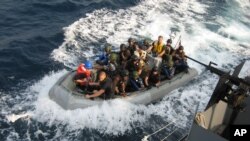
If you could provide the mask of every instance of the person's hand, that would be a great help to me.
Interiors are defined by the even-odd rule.
[[[103,66],[103,69],[106,70],[110,67],[107,66]]]
[[[91,95],[87,94],[84,96],[88,99],[91,98]]]
[[[77,83],[81,83],[83,81],[79,79],[74,81]]]
[[[121,93],[120,95],[124,97],[128,96],[127,95],[126,93]]]

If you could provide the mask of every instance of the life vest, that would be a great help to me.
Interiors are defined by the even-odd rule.
[[[153,45],[153,52],[158,53],[156,54],[160,54],[163,50],[165,45],[164,44],[164,43],[159,44],[158,41],[155,41]]]
[[[84,74],[87,76],[85,77],[90,77],[91,73],[90,70],[86,69],[84,65],[85,64],[80,64],[77,69],[77,74]]]

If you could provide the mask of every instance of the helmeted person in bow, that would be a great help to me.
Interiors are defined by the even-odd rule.
[[[125,44],[121,44],[120,46],[119,59],[120,62],[119,62],[122,69],[125,69],[127,61],[129,60],[131,56],[131,52],[130,51],[126,46]]]
[[[96,62],[97,64],[102,65],[108,65],[109,61],[109,57],[111,53],[112,49],[112,45],[107,43],[108,44],[105,44],[104,48],[104,52],[101,54]]]
[[[141,46],[140,45],[140,49],[147,52],[148,53],[151,51],[150,48],[153,49],[151,48],[152,46],[152,41],[151,40],[146,38],[147,39],[144,39]]]
[[[94,68],[99,71],[105,71],[108,75],[109,77],[114,78],[112,77],[116,75],[118,70],[119,70],[119,54],[115,53],[111,53],[108,58],[108,63],[105,65],[95,65]]]
[[[138,48],[136,40],[133,38],[129,38],[128,41],[128,50],[129,50],[131,55],[133,55],[135,51],[137,51]]]

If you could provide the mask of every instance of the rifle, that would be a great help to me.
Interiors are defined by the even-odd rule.
[[[177,47],[178,43],[180,47],[181,43],[181,35],[176,43],[175,47],[173,48],[176,49],[177,49]]]

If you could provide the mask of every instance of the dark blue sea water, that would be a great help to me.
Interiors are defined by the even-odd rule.
[[[22,86],[23,81],[30,81],[41,78],[45,74],[52,70],[57,70],[62,68],[63,66],[51,59],[50,54],[56,48],[63,42],[63,32],[62,28],[67,26],[78,19],[85,16],[86,13],[91,13],[93,10],[103,8],[117,9],[135,5],[137,1],[129,1],[123,2],[122,0],[118,1],[111,1],[107,0],[101,1],[94,1],[90,0],[88,1],[82,0],[76,1],[58,0],[54,1],[32,0],[17,1],[11,0],[2,0],[0,3],[0,15],[1,19],[0,24],[0,61],[1,67],[0,74],[1,78],[0,81],[1,89],[7,90],[19,83]]]
[[[165,140],[179,140],[188,130],[193,114],[195,105],[199,102],[204,106],[212,93],[217,77],[207,72],[200,66],[190,61],[190,65],[199,70],[200,75],[188,85],[173,92],[173,95],[153,104],[136,106],[122,101],[107,103],[101,106],[83,110],[65,111],[48,98],[48,91],[60,76],[66,73],[66,69],[75,67],[79,62],[100,52],[102,45],[106,42],[112,43],[116,48],[121,43],[126,41],[129,36],[140,38],[144,36],[156,39],[159,34],[166,36],[173,30],[179,31],[182,35],[182,41],[188,54],[206,63],[211,60],[216,62],[224,69],[230,69],[242,60],[249,60],[250,52],[250,2],[246,0],[233,0],[229,2],[222,0],[209,1],[191,0],[178,1],[162,0],[125,0],[24,0],[0,0],[0,7],[0,126],[0,140],[120,140],[140,140],[146,135],[152,133],[172,121],[177,122],[157,134],[149,138],[149,140],[161,140],[178,128],[175,133]],[[245,69],[246,76],[250,72]]]

